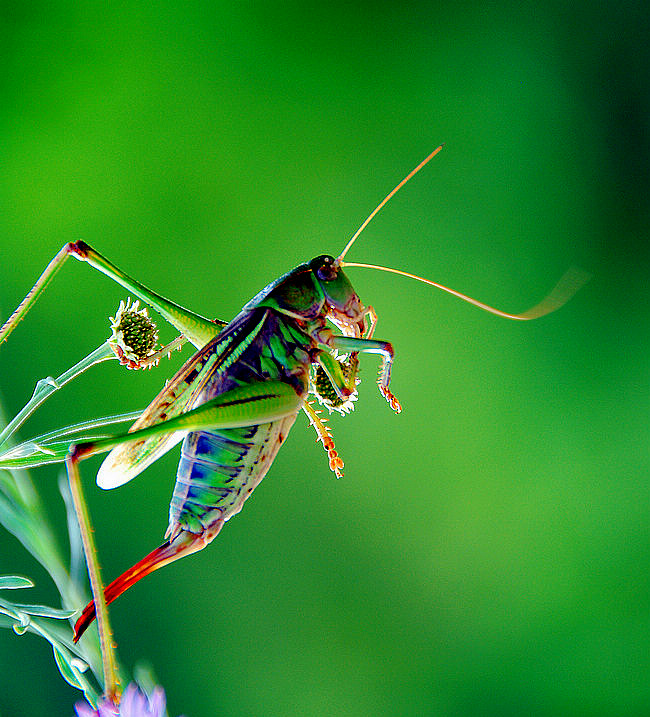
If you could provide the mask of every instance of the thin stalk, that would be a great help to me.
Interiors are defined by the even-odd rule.
[[[50,395],[61,388],[67,383],[94,365],[103,361],[117,358],[107,341],[105,342],[76,364],[55,379],[49,377],[38,381],[31,399],[6,427],[0,434],[0,447],[6,442]]]
[[[117,664],[107,608],[94,539],[91,527],[88,509],[83,494],[77,462],[70,454],[66,460],[70,489],[79,524],[91,588],[95,605],[103,667],[104,687],[104,695],[110,699],[115,699],[118,693],[117,676]]]

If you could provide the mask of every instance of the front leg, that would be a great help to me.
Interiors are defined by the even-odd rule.
[[[329,343],[332,348],[346,353],[355,352],[360,352],[380,354],[382,357],[382,362],[377,381],[379,389],[390,405],[393,410],[397,413],[401,412],[401,406],[399,402],[389,389],[391,370],[394,357],[394,350],[390,342],[364,338],[359,338],[333,335]]]

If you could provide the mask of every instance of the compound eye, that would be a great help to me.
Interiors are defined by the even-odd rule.
[[[335,264],[334,257],[324,256],[321,261],[320,265],[317,267],[316,272],[318,279],[324,281],[331,281],[337,278],[338,268]]]
[[[334,280],[337,276],[337,271],[335,267],[331,265],[325,265],[318,269],[317,274],[319,279],[325,281],[330,281]]]

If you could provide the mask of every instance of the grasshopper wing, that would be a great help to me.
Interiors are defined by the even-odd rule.
[[[224,333],[231,333],[227,329],[201,349],[196,355],[186,362],[160,392],[131,427],[129,432],[160,423],[183,413],[191,408],[196,397],[218,366],[221,352],[230,341],[223,341]],[[97,475],[97,483],[101,488],[109,489],[121,486],[135,477],[182,440],[186,432],[178,431],[154,436],[119,445],[110,452],[102,464]]]
[[[268,311],[247,311],[241,313],[220,333],[184,364],[130,428],[129,432],[157,424],[186,412],[192,408],[208,380],[218,371],[223,370],[239,356],[243,350],[261,330],[268,316]],[[187,431],[173,431],[121,444],[112,450],[102,464],[97,475],[97,484],[104,489],[119,487],[132,479],[181,441]]]

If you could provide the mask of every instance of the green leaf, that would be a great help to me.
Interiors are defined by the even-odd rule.
[[[9,470],[2,470],[0,473],[0,491],[15,504],[23,505],[24,501],[13,475]]]
[[[0,576],[0,589],[17,589],[34,587],[34,583],[29,579],[25,577],[13,575],[7,575],[5,576]]]
[[[142,411],[104,417],[66,426],[41,435],[16,445],[10,446],[0,452],[0,468],[7,469],[18,469],[31,468],[49,464],[63,462],[67,456],[70,444],[76,442],[91,441],[107,437],[111,431],[98,430],[121,423],[134,421]]]
[[[34,441],[27,441],[11,448],[3,453],[0,457],[0,468],[5,469],[21,469],[37,467],[54,463],[60,463],[64,461],[67,455],[71,441],[66,440],[58,443],[53,443],[49,446],[45,446]]]
[[[46,639],[52,646],[55,659],[58,667],[64,679],[74,687],[83,691],[90,703],[94,703],[98,693],[84,673],[88,670],[88,664],[84,658],[83,654],[68,636],[69,626],[65,623],[65,630],[59,622],[50,622],[47,618],[52,616],[61,619],[75,613],[71,611],[58,610],[44,606],[17,606],[0,599],[0,628],[11,628],[18,635],[30,632]],[[24,610],[34,613],[44,613],[45,617],[37,615],[33,617]]]
[[[20,620],[20,614],[16,610],[12,610],[10,605],[0,605],[0,615],[5,615],[12,620],[10,627],[14,627],[13,626],[16,620]]]
[[[55,660],[62,677],[72,686],[80,690],[84,690],[78,676],[79,671],[72,662],[72,656],[65,651],[61,649],[56,645],[53,645],[53,651]]]
[[[14,621],[19,619],[19,612],[13,609],[12,603],[7,603],[4,601],[0,601],[0,614],[5,615],[12,619]]]
[[[44,605],[14,604],[14,607],[18,610],[28,615],[54,618],[55,619],[68,619],[77,614],[78,610],[67,610],[49,607]]]

